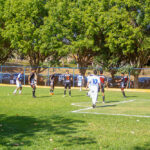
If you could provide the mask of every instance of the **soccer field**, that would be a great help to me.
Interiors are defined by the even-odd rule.
[[[102,97],[99,95],[97,106],[95,109],[91,108],[91,99],[85,95],[87,91],[78,92],[80,91],[76,89],[72,90],[72,97],[67,96],[63,98],[63,89],[55,89],[55,95],[51,96],[50,97],[48,88],[37,88],[36,94],[37,98],[35,99],[31,97],[32,89],[27,87],[23,89],[22,95],[14,95],[12,94],[15,87],[0,87],[0,150],[150,150],[150,93],[138,92],[126,92],[127,98],[123,98],[121,92],[115,91],[106,91],[106,104],[101,103]]]

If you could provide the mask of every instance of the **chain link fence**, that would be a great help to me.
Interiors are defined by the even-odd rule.
[[[37,85],[48,86],[50,85],[50,77],[54,72],[55,74],[55,86],[63,86],[64,79],[64,75],[66,72],[66,70],[69,70],[69,72],[72,76],[72,86],[75,87],[77,86],[77,78],[80,72],[80,70],[79,68],[59,67],[36,67],[37,72]],[[36,69],[29,66],[0,66],[0,83],[5,84],[14,84],[16,83],[16,79],[19,73],[19,72],[23,71],[24,72],[23,79],[23,85],[28,85],[28,77],[33,69]],[[138,88],[146,89],[150,89],[150,68],[133,68],[126,72],[126,74],[128,77],[129,81],[128,88],[135,88],[135,75],[132,74],[135,74],[139,69],[140,71],[140,73],[137,80]],[[115,82],[121,78],[121,75],[119,69],[114,69],[115,74],[112,73],[112,71],[104,71],[104,75],[106,76],[107,82],[108,84],[106,85],[110,88],[120,88],[120,84],[121,83]],[[86,86],[88,73],[92,74],[93,73],[93,69],[85,68],[82,69],[86,69],[86,73],[85,74],[83,84],[84,82],[84,86]]]

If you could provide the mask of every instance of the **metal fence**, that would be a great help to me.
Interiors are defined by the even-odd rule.
[[[63,83],[64,75],[66,72],[66,70],[69,70],[69,72],[72,76],[73,78],[72,82],[72,86],[75,87],[77,86],[77,78],[79,74],[79,68],[60,67],[36,67],[37,70],[38,68],[37,80],[38,78],[37,83],[38,85],[49,86],[50,84],[50,77],[55,71],[56,79],[55,85],[58,86],[63,86]],[[34,69],[29,66],[0,66],[0,83],[7,84],[15,84],[18,73],[22,71],[24,72],[23,84],[26,85],[28,85],[28,77],[32,69]],[[133,68],[126,72],[129,79],[128,89],[129,88],[134,88],[134,77],[132,74],[133,71],[141,70],[141,71],[138,78],[138,82],[139,88],[148,89],[150,89],[150,68]],[[104,70],[104,75],[106,76],[108,83],[108,87],[111,88],[120,88],[120,84],[116,82],[113,80],[111,72],[105,71]],[[86,73],[84,79],[84,86],[86,86],[87,80],[88,72],[93,73],[93,69],[85,68],[82,69],[86,69]],[[120,75],[119,68],[114,68],[115,71],[116,69],[116,73],[114,77],[116,81],[117,80],[120,79]]]

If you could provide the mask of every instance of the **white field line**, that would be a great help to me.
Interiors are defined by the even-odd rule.
[[[150,116],[138,115],[134,115],[122,114],[118,114],[104,113],[90,112],[80,112],[83,111],[93,109],[92,107],[87,107],[87,108],[76,110],[71,112],[74,113],[81,113],[85,114],[83,113],[90,114],[103,115],[118,116],[124,116],[133,117],[137,117],[150,118]],[[131,100],[127,101],[124,101],[116,103],[113,103],[112,105],[108,105],[98,106],[101,107],[111,106],[119,104],[127,103],[135,101],[136,100]],[[82,107],[84,106],[79,105],[79,102],[78,104],[72,103],[72,105]],[[86,102],[82,102],[80,103],[84,103]],[[89,103],[88,101],[87,103]]]
[[[90,114],[103,115],[116,116],[122,116],[135,117],[149,118],[150,118],[150,116],[139,115],[135,115],[121,114],[117,114],[103,113],[89,112],[75,112],[77,113],[81,113]]]
[[[73,111],[71,112],[76,112],[77,111],[78,112],[79,111],[92,109],[92,107],[83,106],[80,104],[85,104],[90,103],[92,102],[82,102],[78,103],[73,103],[70,105],[81,107],[87,107],[85,109],[81,109]],[[132,102],[136,100],[130,100],[128,101],[124,101],[115,103],[108,105],[110,104],[106,105],[98,106],[96,107],[102,107],[111,106],[119,104]]]

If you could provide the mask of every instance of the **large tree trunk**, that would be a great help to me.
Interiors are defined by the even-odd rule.
[[[137,69],[139,70],[133,70],[134,74],[133,72],[134,80],[134,88],[139,88],[139,81],[138,80],[140,72],[141,74],[141,69]]]
[[[134,88],[138,88],[139,87],[138,80],[139,74],[135,74],[134,77]]]
[[[118,70],[110,70],[111,75],[112,79],[113,84],[115,81],[115,75],[117,71]]]

